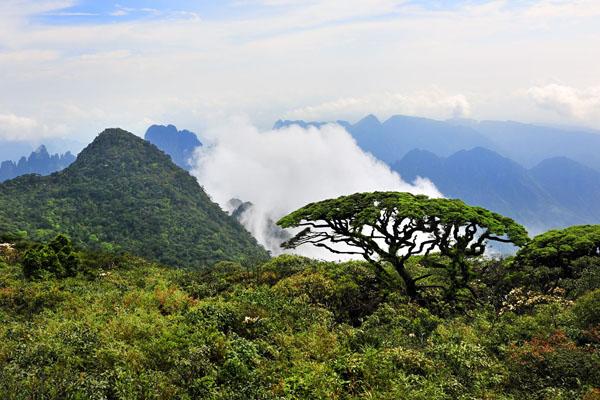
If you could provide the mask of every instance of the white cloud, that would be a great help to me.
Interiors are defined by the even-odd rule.
[[[260,242],[276,253],[281,250],[268,233],[267,220],[276,221],[286,214],[308,203],[357,192],[389,190],[428,194],[432,196],[441,196],[430,181],[422,180],[409,185],[386,165],[361,150],[349,134],[342,128],[336,125],[327,125],[320,129],[312,128],[305,130],[296,126],[274,131],[261,132],[241,118],[226,125],[208,132],[208,145],[198,150],[194,174],[213,199],[224,207],[230,199],[235,198],[252,202],[255,206],[254,214],[246,217],[246,225]]]
[[[58,52],[49,50],[24,50],[20,51],[18,50],[16,51],[0,51],[0,65],[6,65],[11,63],[15,64],[24,63],[41,63],[56,60],[58,59],[60,55]]]
[[[313,106],[304,107],[290,111],[284,117],[294,119],[324,120],[347,119],[355,119],[363,117],[369,113],[375,114],[384,119],[396,114],[414,115],[442,119],[454,117],[461,118],[469,117],[471,113],[471,105],[465,96],[460,94],[454,95],[448,95],[437,89],[422,91],[407,95],[396,93],[387,93],[358,97],[351,97],[343,98]]]
[[[129,11],[124,9],[118,9],[110,13],[111,16],[125,16],[129,14]]]
[[[543,0],[536,3],[529,8],[525,13],[529,16],[539,18],[570,18],[574,17],[581,18],[591,18],[600,16],[600,3],[596,0]]]
[[[596,66],[600,63],[600,54],[592,51],[600,34],[591,1],[534,1],[515,6],[509,1],[487,1],[479,6],[467,1],[452,9],[428,9],[411,2],[388,0],[258,0],[249,2],[271,7],[266,11],[215,19],[165,12],[154,18],[122,18],[109,24],[88,22],[80,25],[50,24],[34,17],[40,13],[59,13],[74,1],[4,0],[0,2],[0,109],[27,116],[46,126],[65,125],[71,135],[89,135],[107,126],[120,125],[127,129],[142,131],[143,120],[166,121],[194,128],[208,118],[240,114],[248,115],[259,125],[268,126],[283,116],[316,119],[359,118],[370,112],[384,117],[395,112],[441,118],[451,117],[536,119],[540,112],[528,98],[514,94],[550,77],[577,87],[592,87],[600,84]],[[106,117],[88,118],[64,112],[68,104],[76,104],[81,110],[101,109]],[[558,7],[566,7],[559,13],[539,10]]]
[[[0,138],[10,140],[26,140],[35,135],[37,129],[39,129],[39,124],[33,119],[12,114],[0,114]]]
[[[585,89],[578,89],[568,86],[557,84],[549,84],[549,85],[533,87],[527,91],[530,97],[536,105],[544,109],[550,110],[563,116],[585,122],[591,123],[600,121],[600,87],[593,87]]]

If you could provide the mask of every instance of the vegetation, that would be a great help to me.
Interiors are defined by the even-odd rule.
[[[90,249],[119,252],[125,251],[173,266],[200,267],[225,259],[242,259],[249,256],[266,258],[267,254],[241,225],[212,202],[193,177],[172,163],[169,157],[147,142],[125,131],[113,129],[104,132],[79,155],[78,159],[65,170],[45,177],[30,175],[23,176],[0,185],[0,232],[9,232],[34,240],[48,241],[60,233],[67,233],[77,245],[84,245]]]
[[[404,284],[406,292],[411,299],[418,299],[423,289],[442,288],[447,298],[454,300],[464,288],[473,291],[469,284],[474,275],[469,266],[468,259],[483,255],[488,241],[493,241],[523,245],[528,239],[526,230],[512,220],[479,207],[468,206],[460,200],[432,199],[426,196],[395,192],[376,192],[356,194],[309,204],[281,219],[278,224],[284,228],[303,227],[302,231],[282,246],[291,249],[306,243],[325,248],[335,253],[361,255],[376,268],[378,275],[385,278],[390,273],[385,264],[391,265]],[[428,256],[433,250],[450,262],[427,263],[428,270],[408,270],[406,263],[411,257],[422,254]],[[417,283],[440,273],[434,271],[437,267],[447,279],[447,285]]]
[[[39,245],[32,248],[25,252],[22,262],[24,275],[28,278],[41,278],[46,273],[52,274],[58,277],[76,276],[81,263],[78,254],[74,251],[70,239],[63,235],[59,235],[46,245]]]
[[[0,248],[0,389],[3,399],[383,399],[597,399],[600,394],[600,289],[596,287],[573,299],[512,289],[510,296],[494,296],[495,290],[482,282],[509,279],[510,260],[494,260],[505,268],[484,268],[490,261],[470,259],[472,271],[479,271],[480,285],[490,288],[489,295],[460,313],[449,307],[424,307],[410,301],[401,289],[383,285],[368,262],[329,263],[285,254],[260,265],[251,266],[222,261],[209,270],[193,271],[170,269],[133,257],[69,250],[62,237],[42,245],[20,242]],[[57,253],[76,254],[80,262],[73,274],[44,273],[34,277],[26,273],[31,267],[31,254],[44,249],[39,265],[55,258],[48,250],[59,246]]]
[[[189,175],[172,164],[155,147],[118,130],[103,133],[69,169],[46,178],[28,176],[0,185],[0,234],[0,270],[0,392],[6,400],[37,399],[413,399],[595,400],[600,398],[600,261],[596,227],[579,227],[547,233],[529,241],[525,230],[509,218],[455,200],[435,199],[403,193],[365,193],[311,204],[281,219],[280,226],[306,228],[287,243],[288,248],[309,242],[339,253],[361,254],[367,261],[327,262],[289,255],[268,259],[245,230],[213,204]],[[482,257],[489,240],[523,246],[515,258],[497,259]],[[212,263],[209,268],[174,269],[128,254],[124,250],[172,265],[192,266]]]
[[[560,230],[552,230],[537,236],[524,248],[519,251],[515,261],[520,264],[522,273],[539,289],[546,292],[555,288],[559,285],[563,287],[575,278],[579,278],[582,273],[589,273],[589,269],[586,264],[593,263],[600,254],[600,225],[585,225],[571,227]]]

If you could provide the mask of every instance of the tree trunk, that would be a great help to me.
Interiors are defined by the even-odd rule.
[[[415,281],[406,270],[403,263],[399,262],[394,262],[393,265],[396,270],[400,276],[403,280],[405,285],[406,293],[410,298],[412,300],[417,300],[418,298],[417,286]]]

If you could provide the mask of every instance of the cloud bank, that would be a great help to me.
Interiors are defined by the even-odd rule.
[[[541,108],[555,112],[562,116],[580,121],[595,121],[600,122],[600,87],[591,87],[583,90],[568,86],[557,84],[551,84],[543,86],[537,86],[529,89],[528,93],[532,100]]]
[[[204,140],[211,144],[197,150],[193,173],[212,198],[225,208],[229,199],[236,198],[255,204],[253,215],[245,215],[243,222],[259,241],[275,254],[280,252],[279,244],[269,235],[268,220],[276,221],[286,214],[310,202],[359,192],[392,190],[426,194],[432,196],[441,195],[430,181],[420,179],[412,184],[404,182],[398,174],[390,170],[388,166],[361,150],[350,135],[341,127],[333,124],[324,126],[320,129],[314,128],[305,129],[295,126],[279,130],[262,132],[242,119],[237,119],[224,126],[209,131]],[[298,249],[305,254],[315,256],[315,249],[305,248]]]

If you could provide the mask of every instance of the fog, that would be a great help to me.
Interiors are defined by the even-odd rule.
[[[242,222],[258,241],[274,254],[279,254],[281,238],[273,234],[271,221],[275,221],[290,212],[308,203],[338,196],[367,191],[403,191],[439,197],[440,193],[430,181],[423,179],[408,183],[386,165],[360,149],[348,132],[340,126],[332,124],[317,128],[302,129],[296,125],[279,130],[260,131],[243,118],[236,118],[224,125],[210,129],[203,135],[204,147],[197,149],[193,162],[193,173],[212,199],[227,210],[229,200],[235,198],[251,202],[255,205],[242,216]],[[300,254],[336,259],[340,256],[329,256],[321,250],[303,246],[295,251]]]

